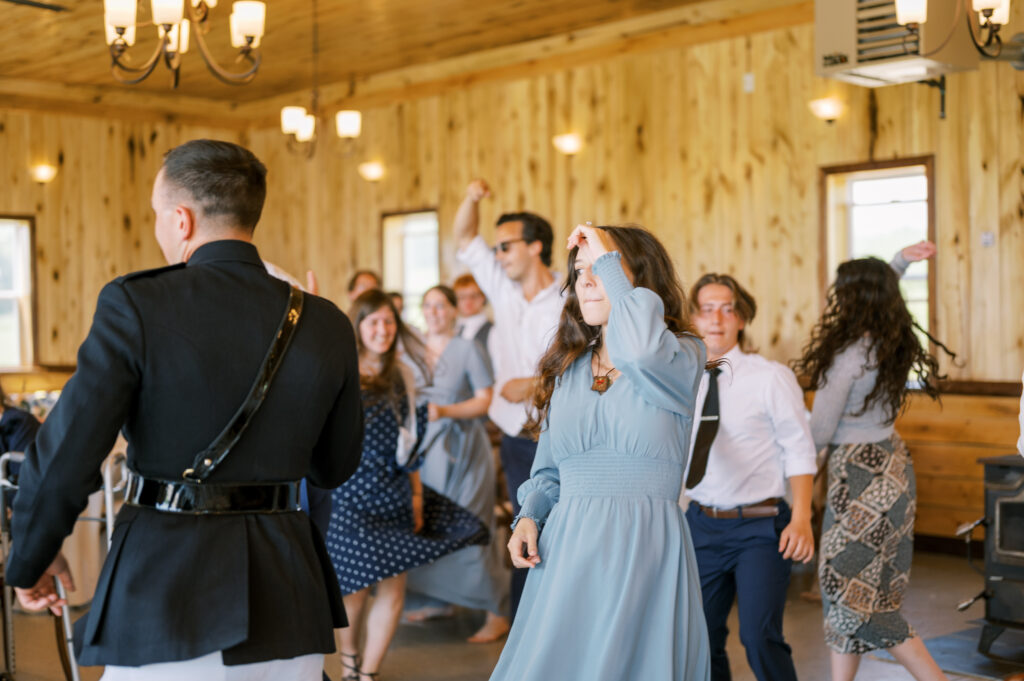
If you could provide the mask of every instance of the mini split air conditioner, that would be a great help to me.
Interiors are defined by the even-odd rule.
[[[845,81],[860,86],[873,87],[931,79],[947,73],[978,69],[979,57],[972,43],[956,0],[931,0],[928,4],[928,20],[914,32],[896,22],[895,0],[815,0],[815,43],[816,75]]]

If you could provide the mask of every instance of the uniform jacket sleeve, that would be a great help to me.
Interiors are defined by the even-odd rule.
[[[126,419],[140,380],[140,371],[145,345],[139,316],[122,283],[114,280],[101,291],[91,329],[78,354],[76,371],[65,387],[57,404],[41,428],[34,444],[29,447],[19,476],[19,491],[15,499],[12,520],[12,547],[7,569],[8,582],[17,587],[32,587],[57,554],[92,492],[101,486],[100,468]]]
[[[358,359],[353,328],[346,318],[342,337],[338,339],[339,352],[343,353],[342,360],[345,364],[345,381],[326,420],[314,449],[308,478],[312,484],[322,488],[332,489],[340,485],[354,473],[360,463],[364,427],[360,393]]]

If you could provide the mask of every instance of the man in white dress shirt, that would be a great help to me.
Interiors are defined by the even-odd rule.
[[[479,201],[491,194],[484,180],[475,180],[469,186],[454,220],[454,234],[458,248],[456,259],[470,269],[479,287],[491,302],[495,322],[488,344],[495,375],[494,395],[487,415],[503,432],[500,453],[510,499],[517,514],[519,510],[516,491],[528,479],[536,448],[534,440],[522,436],[522,430],[532,409],[531,401],[539,361],[553,339],[564,302],[559,275],[550,269],[553,234],[548,222],[535,214],[524,212],[503,214],[498,218],[494,248],[489,248],[479,234]],[[515,569],[512,574],[510,615],[514,618],[527,573],[527,569]]]
[[[726,622],[734,601],[738,600],[741,639],[753,672],[760,681],[796,681],[790,646],[784,641],[782,623],[792,560],[810,561],[814,548],[811,519],[812,480],[816,469],[816,457],[801,390],[791,369],[742,349],[745,325],[753,320],[757,308],[753,297],[729,275],[705,274],[689,294],[695,325],[706,343],[709,361],[724,360],[717,370],[706,372],[698,396],[698,404],[703,405],[700,425],[694,429],[693,448],[686,476],[686,494],[691,500],[687,513],[697,556],[710,643],[713,681],[728,681],[731,677],[725,645],[728,634]],[[788,477],[793,495],[792,511],[784,499]]]

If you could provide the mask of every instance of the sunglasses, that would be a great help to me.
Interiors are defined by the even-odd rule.
[[[503,253],[507,253],[510,249],[512,244],[519,242],[523,242],[526,240],[523,238],[516,238],[497,243],[492,249],[495,254],[499,252]]]

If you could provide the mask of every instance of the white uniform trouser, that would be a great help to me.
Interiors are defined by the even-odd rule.
[[[183,661],[153,664],[136,667],[107,666],[100,681],[309,681],[321,681],[324,659],[322,654],[307,655],[290,659],[284,659],[232,666],[224,666],[220,651],[201,657]]]

